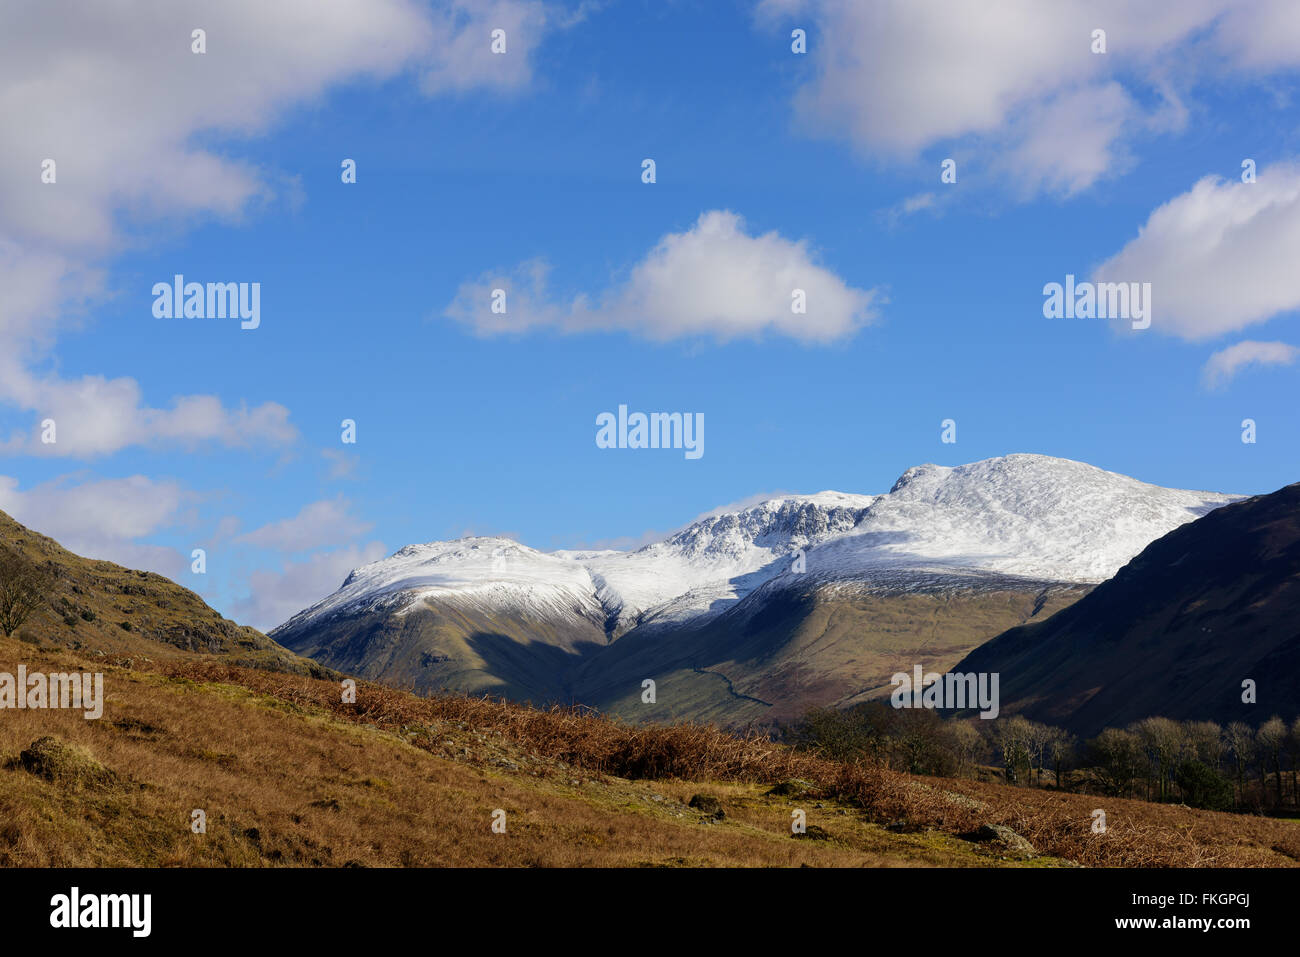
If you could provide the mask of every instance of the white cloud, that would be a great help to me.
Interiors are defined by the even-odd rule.
[[[125,478],[97,480],[76,484],[66,476],[21,491],[18,479],[0,475],[0,509],[28,528],[57,540],[64,548],[86,557],[113,561],[128,567],[149,569],[174,578],[188,565],[186,560],[177,550],[133,541],[176,523],[189,496],[173,481],[156,481],[140,475]]]
[[[389,552],[381,542],[373,542],[316,554],[303,561],[286,563],[277,570],[258,570],[249,575],[249,596],[234,602],[233,617],[264,631],[268,631],[338,588],[353,569],[384,557]]]
[[[283,110],[354,76],[390,76],[432,45],[433,32],[419,4],[406,0],[339,0],[325,5],[307,0],[151,3],[139,1],[112,4],[54,0],[33,11],[7,4],[0,15],[0,127],[11,140],[0,156],[0,201],[5,229],[20,236],[99,250],[116,238],[116,214],[123,209],[162,217],[198,213],[232,216],[268,188],[261,172],[192,142],[198,131],[248,135],[263,131]],[[47,157],[58,162],[58,185],[40,183],[40,163]],[[207,53],[192,54],[190,32],[198,26],[207,31]]]
[[[17,478],[0,475],[0,509],[34,531],[52,538],[75,554],[160,573],[174,580],[186,580],[190,565],[189,551],[140,542],[139,539],[185,526],[192,518],[188,510],[197,497],[173,481],[157,481],[141,475],[78,482],[79,476],[66,476],[23,490]],[[248,576],[250,595],[234,603],[235,616],[259,628],[271,627],[337,588],[350,569],[385,556],[385,545],[376,541],[318,552],[298,562],[284,560],[285,555],[336,545],[366,533],[372,526],[349,515],[350,503],[341,498],[308,504],[293,518],[275,522],[233,539],[232,545],[265,548],[278,553],[283,563],[279,570],[259,570]],[[218,521],[214,535],[194,540],[194,545],[209,548],[209,563],[216,553],[211,550],[234,534],[239,522],[231,515]]]
[[[906,198],[900,205],[900,212],[905,215],[909,215],[922,210],[932,209],[936,201],[935,193],[927,192]]]
[[[130,377],[107,378],[96,375],[69,378],[31,368],[34,361],[48,353],[60,328],[80,318],[81,307],[103,293],[103,271],[48,248],[23,247],[3,237],[4,211],[0,211],[0,342],[0,402],[35,414],[31,428],[0,442],[0,450],[48,456],[90,457],[111,453],[128,446],[175,442],[187,446],[209,441],[239,448],[262,444],[285,445],[297,439],[297,431],[288,421],[288,410],[274,402],[230,409],[212,395],[178,396],[167,410],[146,404],[139,381]],[[49,445],[41,442],[42,422],[49,417],[56,421],[58,441]]]
[[[536,0],[476,0],[435,11],[433,18],[438,54],[425,69],[421,85],[426,94],[450,90],[460,92],[475,88],[511,91],[527,85],[531,79],[534,53],[542,38],[557,25],[557,12]],[[505,31],[506,50],[505,54],[492,54],[489,45],[490,34],[497,29]]]
[[[921,213],[936,217],[941,215],[946,202],[952,194],[945,195],[934,192],[923,192],[909,196],[894,204],[881,210],[877,214],[879,220],[892,228],[898,226],[903,220]]]
[[[1152,329],[1190,340],[1203,340],[1259,323],[1300,306],[1300,164],[1279,164],[1258,170],[1255,184],[1209,176],[1155,210],[1133,240],[1096,270],[1093,278],[1099,281],[1150,282],[1152,286]]]
[[[229,405],[213,395],[184,395],[150,403],[146,383],[127,376],[65,374],[50,351],[105,293],[105,265],[160,223],[171,229],[213,219],[233,223],[275,197],[284,177],[230,155],[228,144],[263,133],[291,109],[311,103],[341,84],[411,74],[427,93],[476,89],[507,92],[528,87],[540,41],[569,24],[539,0],[329,0],[227,0],[223,2],[127,0],[108,5],[81,0],[48,0],[36,6],[0,4],[0,402],[56,421],[58,440],[53,446],[39,442],[39,426],[0,440],[5,452],[91,457],[138,445],[286,446],[299,438],[284,407],[274,402]],[[186,555],[136,540],[177,524],[186,494],[175,484],[138,477],[78,484],[62,479],[22,491],[16,480],[0,477],[0,507],[78,552],[179,577],[189,565]],[[350,517],[342,500],[308,505],[296,517],[247,533],[242,544],[302,551],[362,533],[370,527]],[[361,564],[381,545],[326,554],[287,568],[274,598],[249,599],[256,608],[299,606],[338,584],[334,565]],[[507,31],[508,53],[493,55],[489,33],[498,26]],[[233,537],[239,522],[229,515],[217,527],[217,541]],[[207,53],[191,53],[191,30],[206,30]],[[57,163],[57,183],[41,182],[42,162]],[[317,573],[329,577],[328,588],[310,583]]]
[[[1045,192],[1068,196],[1083,191],[1108,173],[1120,171],[1129,161],[1120,141],[1121,130],[1134,114],[1134,104],[1119,84],[1112,82],[1063,93],[1047,101],[1032,104],[1010,124],[1011,141],[1004,156],[993,165],[999,173],[1005,173],[1015,192],[1026,198]]]
[[[274,3],[251,0],[93,3],[82,0],[47,0],[36,10],[10,4],[0,8],[0,131],[6,131],[6,149],[0,152],[0,205],[7,228],[20,235],[101,247],[115,237],[117,211],[168,216],[191,213],[237,216],[248,202],[270,191],[263,172],[193,142],[196,131],[248,136],[265,131],[287,108],[315,98],[338,84],[366,77],[383,80],[410,68],[419,72],[429,92],[477,88],[514,89],[528,85],[538,42],[556,26],[556,13],[537,0],[421,3],[416,0],[278,0]],[[55,188],[39,182],[40,163],[48,157],[58,161],[59,177]],[[491,28],[507,29],[508,53],[494,56],[489,46]],[[207,53],[191,52],[191,31],[198,26],[207,32]]]
[[[763,0],[758,9],[762,23],[814,27],[806,62],[815,75],[795,93],[795,121],[814,131],[846,138],[867,154],[900,160],[942,143],[969,142],[992,159],[992,170],[1010,177],[1012,192],[1075,193],[1120,170],[1130,160],[1126,143],[1144,134],[1179,129],[1187,114],[1181,97],[1205,74],[1258,75],[1300,66],[1300,21],[1290,0],[1158,0],[1137,4],[1124,0],[1004,0],[995,4],[950,0]],[[1092,30],[1106,29],[1107,53],[1091,53]]]
[[[95,455],[146,442],[288,443],[297,438],[282,407],[270,402],[248,410],[223,408],[212,396],[181,397],[165,410],[144,403],[141,385],[131,378],[63,378],[56,372],[32,372],[75,315],[74,307],[102,293],[101,263],[137,239],[121,227],[128,217],[133,227],[161,221],[183,224],[205,217],[236,221],[252,206],[275,197],[275,175],[211,148],[212,136],[237,139],[262,133],[290,108],[312,101],[338,85],[360,79],[384,80],[406,70],[420,75],[426,90],[517,89],[529,84],[535,51],[544,34],[560,25],[550,7],[534,0],[498,0],[486,5],[454,0],[426,4],[417,0],[228,0],[224,2],[127,0],[109,5],[81,0],[49,0],[36,6],[0,4],[0,289],[0,401],[35,413],[36,419],[62,414],[72,430],[66,443],[32,450],[47,454]],[[489,21],[509,30],[507,55],[491,54]],[[191,52],[191,30],[206,30],[207,53]],[[57,163],[57,183],[41,182],[42,162]]]
[[[1300,20],[1294,0],[1248,0],[1226,5],[1230,12],[1219,23],[1220,46],[1237,62],[1261,70],[1294,66],[1300,56]]]
[[[1281,342],[1264,342],[1247,340],[1213,353],[1203,368],[1203,381],[1207,388],[1215,389],[1225,387],[1243,367],[1250,365],[1292,365],[1300,356],[1300,348]]]
[[[110,380],[100,376],[85,376],[78,379],[36,378],[16,363],[0,361],[6,373],[0,380],[0,399],[38,413],[40,420],[28,433],[15,435],[0,448],[37,455],[88,458],[112,453],[131,445],[177,444],[188,448],[207,441],[240,448],[261,445],[287,445],[296,439],[298,432],[290,423],[288,409],[272,401],[253,408],[228,408],[214,395],[179,396],[168,410],[145,406],[137,380],[125,377]],[[56,442],[42,442],[44,420],[54,420]]]
[[[341,449],[335,449],[327,448],[320,451],[322,457],[329,465],[325,476],[330,479],[350,479],[355,478],[360,459],[358,454]]]
[[[304,506],[296,516],[271,523],[235,538],[236,543],[290,552],[302,552],[329,545],[335,545],[363,534],[371,528],[371,524],[357,520],[349,514],[350,504],[343,496],[330,500],[323,500]]]
[[[755,236],[746,232],[742,218],[729,210],[706,211],[687,232],[666,234],[632,270],[627,279],[594,299],[584,294],[565,304],[553,298],[548,289],[548,266],[540,261],[524,263],[507,273],[490,273],[462,286],[444,314],[487,335],[549,327],[566,331],[625,330],[656,341],[706,334],[722,341],[773,333],[808,342],[826,342],[845,337],[874,318],[877,292],[856,289],[817,262],[806,241],[791,241],[773,232]],[[492,289],[507,290],[507,313],[491,313]],[[806,293],[806,315],[792,311],[792,293],[798,288]]]

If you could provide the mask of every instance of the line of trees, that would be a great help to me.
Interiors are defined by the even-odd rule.
[[[1085,742],[1064,729],[1013,715],[990,720],[943,720],[935,711],[892,708],[887,702],[874,701],[845,710],[815,709],[781,732],[795,746],[814,747],[837,760],[868,760],[910,773],[949,776],[973,776],[992,766],[1000,769],[1007,783],[1185,804],[1212,809],[1300,808],[1300,716],[1288,723],[1276,715],[1254,728],[1243,722],[1180,721],[1152,716],[1122,728],[1108,728]]]
[[[1139,796],[1158,801],[1176,801],[1202,807],[1300,807],[1300,716],[1289,724],[1276,714],[1254,728],[1237,720],[1224,726],[1210,721],[1176,721],[1162,717],[1149,717],[1124,728],[1107,728],[1088,743],[1081,760],[1103,792],[1119,796]]]

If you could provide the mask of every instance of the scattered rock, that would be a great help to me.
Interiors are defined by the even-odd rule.
[[[711,795],[697,794],[691,797],[688,806],[709,816],[716,821],[725,818],[725,813],[719,800]]]
[[[802,779],[793,778],[780,782],[767,792],[770,795],[795,798],[803,797],[821,791],[816,785],[809,781]]]
[[[132,737],[154,739],[165,733],[165,729],[160,726],[132,717],[128,717],[107,722],[108,726],[112,727]]]
[[[959,793],[933,787],[929,785],[914,781],[906,783],[909,789],[938,795],[949,804],[973,810],[987,810],[990,806],[984,802]]]
[[[885,824],[884,828],[892,833],[906,834],[920,833],[926,829],[921,823],[907,819],[900,819]]]
[[[1037,851],[1029,841],[1010,828],[1003,825],[993,824],[985,824],[972,834],[962,835],[964,839],[982,843],[986,842],[999,844],[1011,855],[1028,858],[1037,856]]]
[[[825,841],[830,839],[829,833],[817,825],[807,825],[805,831],[796,833],[791,836],[798,839],[817,840]]]
[[[117,783],[117,775],[94,758],[84,748],[68,744],[53,736],[45,736],[38,739],[19,755],[18,763],[24,770],[58,785],[99,790],[109,789]]]

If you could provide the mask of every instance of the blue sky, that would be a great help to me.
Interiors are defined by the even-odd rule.
[[[260,36],[284,34],[290,83],[268,65],[266,87],[221,102],[230,48],[254,32],[255,6],[208,39],[214,79],[194,80],[195,119],[153,119],[105,102],[121,138],[214,158],[221,170],[179,199],[155,198],[176,162],[125,152],[77,196],[80,142],[68,132],[56,183],[24,190],[25,203],[65,189],[82,212],[98,203],[111,226],[100,241],[78,227],[59,234],[46,207],[0,218],[0,278],[35,275],[24,253],[63,263],[36,316],[9,306],[10,384],[0,395],[0,507],[73,548],[175,576],[229,615],[266,628],[337,586],[350,567],[410,543],[473,534],[507,534],[540,549],[642,541],[716,506],[766,492],[884,492],[906,467],[1032,451],[1076,459],[1163,485],[1251,494],[1296,480],[1296,279],[1259,249],[1296,253],[1297,127],[1292,97],[1300,44],[1259,50],[1243,39],[1229,6],[1198,2],[1185,23],[1130,21],[1114,7],[1106,55],[1089,52],[1089,13],[1042,25],[1043,63],[1017,72],[996,49],[910,74],[952,36],[970,36],[951,5],[923,3],[939,26],[915,31],[890,4],[861,19],[834,4],[561,6],[502,3],[459,10],[446,29],[392,56],[354,61],[349,23],[339,22],[336,58],[297,64],[291,17],[312,14],[292,3]],[[808,331],[760,315],[734,337],[689,305],[700,276],[661,275],[653,309],[622,293],[665,236],[694,237],[709,210],[739,215],[739,251],[771,232],[795,271],[816,265],[828,289],[868,296],[869,307],[811,316]],[[1098,320],[1044,319],[1042,286],[1107,264],[1155,285],[1153,329],[1133,334]],[[243,332],[235,321],[154,318],[151,286],[178,273],[196,281],[261,282],[261,328]],[[594,417],[623,403],[635,410],[703,413],[706,451],[597,449]],[[79,448],[76,420],[86,377],[135,381],[141,425],[113,441]],[[126,33],[92,40],[63,24],[55,3],[26,39],[83,59],[95,43],[126,88],[155,68]],[[512,295],[511,319],[445,314],[481,283],[535,259],[549,264],[547,293]],[[40,102],[0,111],[5,139],[34,156],[64,143]],[[190,28],[210,13],[197,3],[137,41],[178,45],[152,84],[190,67]],[[224,425],[214,431],[144,413],[192,395],[217,396]],[[398,47],[443,6],[384,0]],[[74,444],[52,452],[34,437],[56,404]],[[492,16],[511,23],[505,75],[488,49]],[[240,426],[239,408],[283,407],[283,420]],[[1281,17],[1276,34],[1300,37],[1293,12],[1266,3],[1254,14]],[[890,91],[906,91],[902,120],[882,127]],[[1241,343],[1255,344],[1218,361],[1229,373],[1207,382],[1210,357]],[[595,304],[577,332],[567,305],[580,295]],[[1203,251],[1197,243],[1227,218],[1238,224]],[[752,285],[722,257],[717,281]],[[456,82],[421,79],[437,57]],[[188,555],[207,549],[207,575],[191,575]],[[808,53],[792,54],[790,31],[808,29]],[[940,162],[957,158],[957,183],[940,183]],[[1156,208],[1172,203],[1177,216],[1144,229]],[[357,160],[357,183],[340,182],[342,159]],[[340,442],[342,419],[357,421],[356,445]],[[1258,182],[1239,181],[1244,157],[1257,161]],[[1243,418],[1257,420],[1258,442],[1241,442]],[[957,443],[939,441],[945,418],[957,420]],[[1211,310],[1198,283],[1230,297]],[[645,157],[656,160],[657,183],[640,181]],[[927,207],[904,213],[907,199],[929,195]],[[4,84],[31,79],[9,67]]]

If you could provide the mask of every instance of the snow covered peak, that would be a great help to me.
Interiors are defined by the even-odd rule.
[[[435,598],[486,610],[569,617],[578,616],[603,622],[604,612],[595,594],[597,588],[585,566],[568,558],[544,553],[510,539],[494,537],[471,537],[457,540],[408,545],[388,557],[353,570],[339,590],[290,619],[281,628],[300,625],[313,618],[339,613],[388,607],[402,612],[418,606],[424,598]]]
[[[1155,538],[1239,496],[1162,488],[1076,461],[1041,455],[1015,454],[955,467],[924,465],[904,471],[888,495],[880,497],[853,531],[827,546],[816,564],[833,577],[884,566],[926,568],[961,567],[1047,580],[1095,583],[1109,577]]]
[[[722,608],[747,593],[772,574],[778,561],[798,549],[849,531],[861,520],[877,496],[825,492],[815,495],[774,498],[734,510],[724,510],[704,516],[660,542],[649,544],[631,553],[611,552],[585,560],[601,589],[601,598],[620,629],[651,618],[674,621]]]
[[[675,553],[689,559],[713,562],[742,560],[754,548],[787,551],[831,533],[845,531],[855,525],[877,497],[824,492],[813,496],[794,496],[770,499],[736,511],[723,511],[703,517],[659,543],[647,546],[643,550]]]
[[[859,495],[834,492],[786,496],[707,514],[662,540],[630,552],[610,550],[542,552],[505,538],[472,538],[407,546],[390,557],[353,571],[339,590],[281,627],[350,609],[392,604],[409,611],[424,598],[529,614],[578,615],[617,632],[650,621],[676,621],[720,612],[759,586],[788,587],[812,580],[898,586],[940,575],[1004,575],[1048,581],[1095,583],[1109,577],[1153,540],[1238,496],[1161,488],[1079,462],[1042,455],[1015,454],[955,467],[928,464],[906,469],[886,495]],[[790,554],[805,550],[806,577],[791,574]]]

